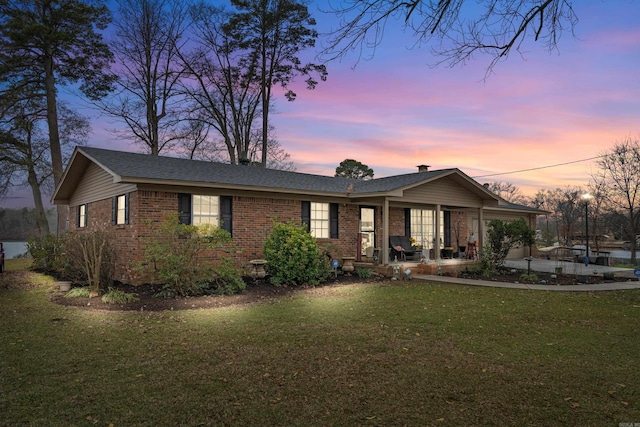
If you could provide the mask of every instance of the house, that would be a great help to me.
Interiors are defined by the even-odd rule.
[[[418,172],[369,180],[358,180],[236,165],[140,154],[86,147],[77,147],[52,198],[54,204],[69,206],[68,230],[75,231],[107,230],[117,244],[117,279],[134,285],[144,280],[133,274],[132,261],[141,260],[145,249],[143,237],[150,235],[152,228],[161,222],[166,212],[177,212],[181,222],[193,224],[212,223],[229,231],[238,250],[233,256],[239,266],[246,266],[249,260],[261,258],[263,245],[274,220],[303,222],[321,245],[329,245],[344,256],[372,262],[372,254],[389,254],[389,235],[412,236],[422,248],[431,250],[432,259],[439,259],[442,248],[465,246],[470,237],[483,247],[486,223],[491,219],[511,220],[520,217],[533,227],[539,210],[508,203],[456,168],[430,171],[427,166],[420,166]],[[528,248],[520,248],[511,252],[510,257],[524,257]],[[388,256],[379,256],[383,264],[389,263]]]

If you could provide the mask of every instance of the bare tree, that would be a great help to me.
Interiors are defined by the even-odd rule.
[[[583,211],[581,197],[584,193],[583,189],[576,187],[567,187],[564,189],[557,188],[552,193],[552,203],[555,211],[558,217],[558,235],[563,244],[571,246],[576,233],[576,224],[581,223],[582,213]]]
[[[118,92],[112,97],[99,105],[106,113],[124,122],[128,129],[120,132],[124,137],[146,147],[151,155],[157,155],[162,151],[168,149],[181,137],[180,116],[181,109],[178,105],[183,99],[178,84],[184,69],[179,63],[177,52],[182,46],[185,32],[188,27],[188,3],[181,0],[118,0],[118,13],[115,22],[115,37],[111,44],[120,68],[120,79],[118,83]]]
[[[485,186],[487,189],[510,203],[523,204],[527,202],[526,198],[521,194],[520,190],[517,186],[512,183],[508,182],[493,182],[485,184]]]
[[[544,234],[545,244],[548,246],[552,244],[552,234],[550,228],[550,217],[553,218],[555,217],[555,212],[553,212],[552,197],[553,197],[552,192],[548,190],[543,189],[536,192],[533,198],[530,199],[527,204],[528,205],[535,208],[544,210],[547,212],[544,216]]]
[[[596,162],[598,169],[593,175],[594,182],[603,188],[602,194],[611,208],[625,214],[626,236],[631,242],[631,258],[635,265],[637,249],[636,235],[640,233],[640,176],[638,172],[640,168],[640,141],[627,136],[625,139],[615,144],[611,150],[599,158]]]
[[[203,129],[209,127],[215,129],[226,147],[230,162],[234,164],[249,158],[249,152],[254,130],[260,114],[261,89],[256,82],[257,58],[254,53],[241,50],[236,40],[232,38],[224,28],[231,16],[221,8],[201,4],[198,8],[192,8],[195,33],[199,47],[187,55],[181,55],[182,62],[189,73],[189,80],[184,82],[184,90],[192,101],[190,120],[201,121],[206,125]]]
[[[550,51],[555,49],[563,31],[568,29],[572,32],[578,20],[570,0],[519,0],[515,1],[487,0],[475,2],[460,0],[425,2],[421,0],[343,0],[331,10],[341,18],[340,26],[332,32],[323,53],[329,60],[341,57],[352,51],[357,51],[359,59],[366,50],[374,51],[382,41],[388,26],[399,25],[414,33],[416,45],[434,43],[433,52],[442,57],[444,62],[452,66],[469,61],[477,52],[491,55],[490,70],[514,50],[522,53],[523,43],[529,39],[542,43]]]

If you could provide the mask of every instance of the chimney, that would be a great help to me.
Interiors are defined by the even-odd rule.
[[[418,171],[421,172],[428,172],[430,166],[428,165],[418,165]]]

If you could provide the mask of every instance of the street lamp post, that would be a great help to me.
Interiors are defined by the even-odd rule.
[[[592,197],[588,192],[581,196],[585,203],[585,244],[586,248],[585,255],[585,265],[589,265],[589,236],[588,213],[588,206],[589,202]]]

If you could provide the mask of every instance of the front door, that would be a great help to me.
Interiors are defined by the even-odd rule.
[[[367,255],[367,248],[375,248],[375,208],[361,207],[360,210],[360,227],[359,231],[361,235],[361,255]]]

